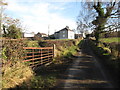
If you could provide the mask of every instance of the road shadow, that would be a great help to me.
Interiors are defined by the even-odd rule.
[[[87,88],[87,89],[94,88],[112,88],[112,86],[110,82],[106,80],[100,69],[97,64],[95,59],[94,56],[92,56],[91,52],[87,46],[86,41],[85,41],[81,44],[80,45],[80,52],[78,52],[78,54],[74,56],[74,59],[71,65],[70,64],[68,69],[64,72],[66,73],[61,73],[59,78],[58,79],[57,85],[54,87],[55,89],[60,88]]]

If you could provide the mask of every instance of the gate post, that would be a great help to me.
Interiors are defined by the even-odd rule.
[[[42,64],[42,48],[41,50],[41,66]]]
[[[53,59],[55,56],[55,43],[53,46]]]
[[[33,67],[35,66],[34,59],[34,49],[32,49],[33,55],[32,53],[33,59],[32,63],[33,62],[32,68]]]

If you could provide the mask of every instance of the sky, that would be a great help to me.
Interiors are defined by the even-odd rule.
[[[53,34],[56,31],[58,31],[62,29],[66,26],[69,26],[70,29],[76,29],[77,25],[76,24],[77,17],[81,8],[80,6],[80,2],[76,2],[76,0],[69,2],[61,1],[61,2],[54,0],[7,0],[8,6],[6,6],[5,12],[8,16],[13,18],[16,19],[16,18],[21,20],[23,26],[24,26],[26,34],[27,33],[34,32],[36,33],[41,32],[39,33],[44,33],[48,34],[48,30],[49,32],[49,34]]]

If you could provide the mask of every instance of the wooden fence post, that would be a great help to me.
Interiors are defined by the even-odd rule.
[[[34,66],[34,49],[32,50],[33,54],[33,65],[31,66]]]
[[[55,43],[53,46],[53,59],[55,56]]]
[[[48,63],[49,61],[49,48],[48,50]]]
[[[41,66],[42,64],[42,48],[41,50]]]
[[[40,59],[41,61],[41,52],[39,48]],[[41,62],[40,60],[40,64],[41,66]]]

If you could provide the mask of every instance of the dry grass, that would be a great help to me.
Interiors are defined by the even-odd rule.
[[[16,86],[21,84],[25,81],[30,79],[33,75],[33,71],[27,66],[23,63],[19,61],[17,61],[17,62],[13,64],[14,63],[10,64],[4,65],[2,69],[2,88],[12,88],[16,87]]]

